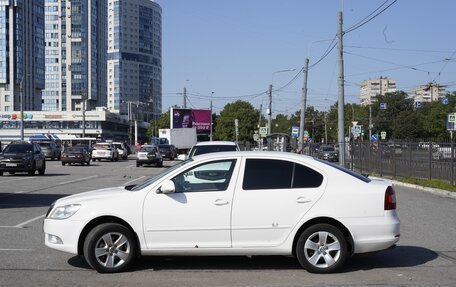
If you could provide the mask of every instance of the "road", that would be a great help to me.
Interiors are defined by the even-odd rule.
[[[401,225],[401,240],[395,249],[366,256],[352,257],[341,273],[325,275],[311,274],[302,269],[294,258],[274,256],[236,257],[143,257],[130,272],[119,274],[100,274],[90,269],[83,259],[45,247],[42,226],[44,216],[51,202],[64,196],[98,188],[138,183],[172,164],[168,160],[163,168],[149,167],[136,168],[134,160],[125,161],[113,162],[96,162],[89,166],[63,166],[57,161],[48,161],[46,176],[11,175],[7,174],[0,178],[0,286],[165,286],[367,286],[456,286],[456,200],[438,196],[403,187],[396,187]]]

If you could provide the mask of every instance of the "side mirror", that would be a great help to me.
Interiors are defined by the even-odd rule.
[[[175,186],[174,182],[170,180],[166,180],[162,185],[157,191],[157,193],[161,193],[166,194],[174,193],[175,191]]]

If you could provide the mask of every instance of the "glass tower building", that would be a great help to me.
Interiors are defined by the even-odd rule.
[[[161,115],[162,95],[162,89],[161,32],[161,17],[162,11],[160,5],[151,0],[108,0],[108,99],[107,107],[110,111],[125,115],[129,115],[131,119],[149,121]]]
[[[42,91],[45,82],[44,75],[44,0],[0,0],[0,111],[21,111],[21,98],[23,98],[23,107],[24,111],[40,110]]]
[[[45,0],[46,79],[46,85],[43,95],[42,111],[75,111],[82,110],[85,101],[87,110],[100,106],[106,106],[106,84],[107,78],[106,74],[107,56],[107,0]]]

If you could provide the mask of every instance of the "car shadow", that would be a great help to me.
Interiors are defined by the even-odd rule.
[[[69,195],[70,194],[47,194],[25,193],[0,193],[0,209],[17,208],[47,207],[51,205],[56,200]]]
[[[169,270],[273,270],[297,270],[302,269],[296,258],[284,256],[179,256],[142,256],[129,271],[133,271],[152,270],[156,271]],[[394,249],[367,255],[357,255],[348,259],[345,266],[337,273],[348,273],[357,271],[384,268],[410,267],[422,265],[439,257],[437,253],[431,250],[425,248],[413,246],[399,246]],[[69,259],[68,263],[73,266],[79,268],[90,269],[90,267],[82,257],[76,256]]]

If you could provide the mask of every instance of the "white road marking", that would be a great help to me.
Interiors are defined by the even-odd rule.
[[[37,217],[31,219],[21,223],[15,226],[12,227],[16,228],[22,228],[26,225],[32,222],[40,219],[45,217],[45,214],[41,215]]]
[[[22,178],[17,178],[4,180],[0,181],[0,183],[4,183],[9,182],[17,181],[29,179],[34,179],[38,177],[20,177]]]
[[[141,177],[134,179],[123,184],[125,185],[129,185],[131,183],[146,177],[147,176],[141,176]]]
[[[57,183],[60,185],[63,185],[77,182],[82,181],[83,181],[94,178],[98,177],[98,175],[94,175],[92,176],[86,177],[73,180],[64,182]]]
[[[26,252],[30,251],[34,251],[34,249],[0,249],[0,251],[28,251]]]

